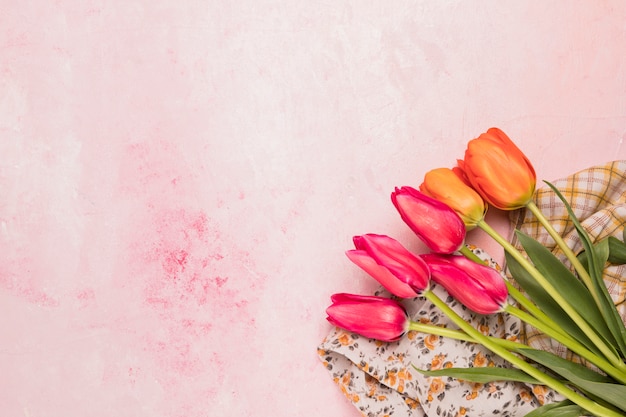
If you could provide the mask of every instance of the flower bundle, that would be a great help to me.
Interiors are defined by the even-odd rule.
[[[327,320],[337,326],[373,339],[389,342],[398,340],[411,330],[480,344],[510,363],[511,368],[450,368],[433,371],[417,370],[428,376],[448,376],[474,382],[515,381],[546,386],[561,394],[566,400],[539,407],[526,416],[626,416],[626,327],[607,291],[603,278],[604,265],[626,263],[626,243],[613,237],[594,243],[583,228],[559,190],[547,182],[567,209],[585,250],[577,255],[568,246],[532,200],[536,185],[536,174],[528,158],[500,129],[492,128],[468,143],[464,158],[454,169],[440,168],[428,172],[418,189],[406,186],[392,191],[391,200],[404,221],[429,248],[431,253],[416,254],[409,251],[398,241],[386,235],[367,234],[353,238],[355,248],[346,252],[349,259],[375,279],[395,297],[406,299],[422,297],[431,302],[456,325],[456,330],[423,323],[417,318],[410,318],[400,302],[390,298],[349,294],[335,294],[327,311]],[[570,361],[550,352],[534,349],[526,344],[485,335],[462,318],[432,291],[432,281],[443,288],[453,297],[477,314],[509,313],[566,347],[577,357]],[[485,221],[488,205],[503,210],[527,209],[535,216],[565,255],[567,262],[562,262],[540,243],[519,231],[515,232],[525,252],[520,252]],[[466,231],[473,228],[481,228],[504,248],[508,269],[516,285],[479,259],[465,244]]]

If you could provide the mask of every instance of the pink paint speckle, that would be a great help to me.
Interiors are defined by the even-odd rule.
[[[95,298],[95,293],[93,289],[83,289],[78,292],[76,296],[77,299],[85,301],[91,300]]]
[[[205,214],[201,212],[193,212],[181,210],[166,210],[156,216],[154,225],[155,229],[149,236],[145,236],[146,241],[138,248],[142,251],[139,255],[145,265],[154,274],[145,285],[146,300],[155,306],[185,305],[191,303],[198,305],[206,304],[211,295],[211,289],[210,268],[212,263],[217,261],[210,255],[214,248],[214,243],[217,238],[216,232],[209,233],[208,220]],[[153,269],[158,264],[160,269]]]
[[[184,272],[187,261],[188,253],[184,250],[176,249],[171,252],[165,255],[163,261],[163,269],[170,275],[174,276],[178,273]]]
[[[139,332],[144,351],[153,358],[158,369],[158,378],[172,396],[178,395],[181,382],[198,379],[198,388],[210,393],[219,391],[218,379],[200,380],[203,375],[214,373],[221,360],[223,351],[221,340],[243,340],[255,333],[255,322],[249,319],[254,316],[258,298],[249,288],[261,288],[263,276],[259,274],[251,275],[249,271],[254,267],[249,252],[239,248],[225,237],[214,222],[202,211],[183,208],[172,209],[156,205],[137,223],[129,236],[129,260],[134,263],[132,280],[136,280],[141,290],[139,302],[143,311],[153,317],[156,329]],[[242,354],[250,354],[251,350],[242,348]]]
[[[93,288],[82,289],[77,291],[76,296],[77,301],[78,299],[79,308],[82,309],[86,308],[94,304],[96,299],[96,294]]]
[[[4,290],[32,304],[42,307],[57,307],[61,304],[58,298],[53,297],[37,286],[31,278],[24,280],[21,279],[17,276],[10,277],[8,273],[2,273],[0,270],[0,289]]]
[[[228,281],[228,277],[224,277],[224,278],[218,276],[214,278],[214,281],[219,288],[220,288],[225,285]]]

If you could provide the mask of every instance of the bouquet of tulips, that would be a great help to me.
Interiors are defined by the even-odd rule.
[[[370,338],[385,342],[397,341],[411,330],[480,344],[510,363],[511,367],[451,368],[436,371],[418,370],[427,376],[447,376],[474,382],[516,381],[547,386],[563,396],[564,400],[537,408],[526,416],[572,416],[589,415],[614,417],[626,415],[626,326],[609,295],[603,279],[603,269],[607,263],[626,263],[626,244],[613,237],[594,243],[580,224],[563,196],[552,184],[548,183],[567,209],[584,247],[584,252],[575,255],[532,200],[536,185],[536,174],[529,160],[501,129],[493,128],[468,143],[464,158],[454,169],[440,168],[428,172],[418,190],[410,187],[396,188],[390,198],[404,221],[432,252],[424,254],[413,254],[395,239],[384,235],[368,234],[354,237],[355,249],[346,252],[349,259],[378,281],[394,298],[335,293],[327,310],[327,320],[337,326]],[[468,323],[432,291],[431,281],[441,286],[453,297],[477,314],[506,313],[514,316],[568,348],[577,358],[572,360],[514,341],[488,336]],[[525,252],[520,252],[484,220],[488,205],[503,210],[528,209],[536,217],[566,256],[567,262],[562,262],[540,243],[519,231],[515,232]],[[511,281],[477,257],[465,244],[466,230],[481,228],[504,248]],[[454,329],[427,324],[409,316],[397,298],[425,297],[458,327]]]

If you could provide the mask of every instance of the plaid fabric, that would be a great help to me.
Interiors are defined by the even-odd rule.
[[[577,217],[594,242],[601,240],[609,236],[614,236],[621,240],[626,219],[626,161],[616,161],[584,170],[559,180],[552,182],[568,201]],[[547,186],[537,190],[534,200],[536,204],[563,238],[576,255],[584,249],[565,207],[553,191]],[[526,209],[511,213],[511,220],[516,228],[534,238],[548,248],[560,259],[568,265],[565,256],[531,212]],[[623,320],[626,321],[626,265],[608,265],[604,272],[604,279],[609,292]],[[526,337],[529,344],[539,349],[549,350],[566,357],[572,358],[569,352],[562,346],[526,325]],[[523,250],[516,238],[512,242],[519,250]]]

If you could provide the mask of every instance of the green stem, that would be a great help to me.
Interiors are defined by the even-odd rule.
[[[594,353],[570,336],[559,333],[553,332],[553,329],[549,327],[531,315],[511,305],[506,305],[504,311],[516,317],[534,327],[538,330],[546,334],[580,356],[584,358],[620,382],[626,385],[626,374],[612,365],[610,362]]]
[[[483,264],[484,265],[488,263],[488,262],[484,260],[479,257],[471,250],[466,246],[464,244],[459,251],[459,252],[467,258],[479,264]]]
[[[478,226],[487,233],[503,247],[536,281],[572,319],[591,341],[613,365],[621,368],[624,365],[622,361],[606,344],[572,306],[523,255],[496,231],[483,220],[478,223]]]
[[[478,343],[476,340],[463,331],[450,329],[434,325],[410,321],[409,324],[409,330],[412,330],[444,337],[457,340],[465,341],[473,343]],[[528,348],[528,346],[521,343],[515,342],[508,340],[490,336],[488,336],[492,342],[498,344],[508,350],[513,350],[521,348]]]
[[[508,291],[511,296],[515,300],[531,314],[546,325],[554,332],[562,335],[567,337],[567,333],[563,330],[547,315],[541,310],[529,299],[523,294],[507,280],[506,283]]]
[[[482,334],[451,309],[447,304],[431,291],[424,291],[423,296],[436,306],[445,314],[462,330],[481,344],[519,369],[525,372],[550,388],[558,392],[570,400],[586,410],[599,417],[623,417],[623,415],[609,409],[574,391],[561,382],[549,376],[498,344],[493,342],[489,337]]]
[[[466,341],[475,343],[474,339],[463,332],[458,330],[454,330],[434,325],[410,321],[408,329],[413,331],[417,331],[423,333],[431,334],[444,337],[453,339],[458,340]]]
[[[599,297],[592,283],[590,275],[576,256],[538,207],[532,200],[525,206],[532,212],[552,238],[562,251],[563,253],[571,263],[577,272],[579,276],[591,293],[595,301],[599,306]]]

